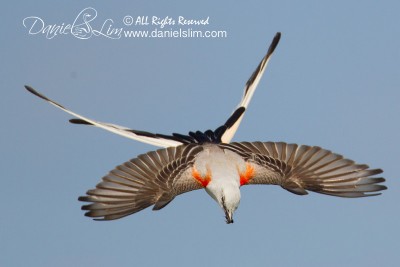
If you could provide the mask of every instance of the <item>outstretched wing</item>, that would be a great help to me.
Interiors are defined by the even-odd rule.
[[[221,137],[221,141],[224,143],[229,143],[233,137],[237,130],[240,124],[249,103],[264,72],[266,68],[270,58],[278,44],[281,36],[281,32],[277,32],[265,56],[261,61],[247,82],[244,89],[244,93],[241,101],[236,109],[229,118],[224,125],[226,128]]]
[[[364,164],[356,164],[353,160],[346,159],[342,156],[316,146],[309,146],[292,144],[288,144],[281,142],[240,142],[242,143],[220,144],[221,147],[234,151],[243,157],[248,163],[252,172],[252,177],[248,180],[248,184],[271,184],[280,185],[285,189],[293,193],[301,195],[308,194],[307,190],[329,195],[344,197],[359,197],[380,195],[376,192],[387,189],[384,185],[379,185],[386,180],[380,177],[370,177],[384,172],[380,169],[369,169],[369,166]]]
[[[201,184],[192,177],[192,167],[196,155],[204,149],[199,145],[190,144],[181,146],[162,149],[143,154],[117,167],[104,177],[100,183],[94,189],[87,191],[87,196],[80,197],[78,200],[93,203],[82,206],[83,211],[87,209],[86,216],[95,218],[97,220],[112,220],[121,218],[137,212],[155,204],[152,210],[158,210],[164,207],[178,195],[193,190],[203,188]]]
[[[26,89],[33,94],[41,98],[60,109],[72,115],[79,119],[74,119],[70,120],[71,123],[82,124],[90,125],[98,127],[122,136],[142,142],[161,147],[177,146],[182,144],[182,142],[177,141],[175,137],[171,136],[155,134],[143,131],[135,130],[113,124],[100,122],[87,118],[69,110],[63,106],[41,94],[29,86],[25,86]]]

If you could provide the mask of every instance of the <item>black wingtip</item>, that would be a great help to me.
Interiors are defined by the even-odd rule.
[[[388,187],[384,185],[378,185],[380,186],[379,190],[376,191],[381,191],[389,189],[388,188]],[[379,183],[380,183],[380,182],[379,181]]]
[[[79,198],[78,196],[78,201],[87,202],[89,201],[87,197],[88,196],[80,196]]]

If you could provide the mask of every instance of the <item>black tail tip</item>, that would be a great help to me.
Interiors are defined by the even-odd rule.
[[[38,92],[30,86],[28,85],[24,85],[25,89],[28,90],[28,91],[36,96],[48,101],[49,101],[49,99],[43,95]]]
[[[78,124],[89,125],[93,125],[93,124],[82,119],[70,119],[69,122],[73,124]]]
[[[280,40],[281,36],[281,32],[277,32],[274,37],[267,53],[268,54],[272,54],[277,46]]]
[[[24,85],[25,89],[34,94],[38,94],[37,93],[32,87],[28,85]]]

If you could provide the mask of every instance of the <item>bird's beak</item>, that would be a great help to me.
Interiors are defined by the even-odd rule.
[[[233,213],[225,209],[224,209],[226,221],[227,224],[230,224],[234,222],[233,217]]]
[[[221,201],[221,205],[223,209],[225,214],[226,222],[228,224],[230,224],[234,222],[233,219],[233,211],[228,210],[227,206],[226,208],[225,198],[226,197],[222,196]]]

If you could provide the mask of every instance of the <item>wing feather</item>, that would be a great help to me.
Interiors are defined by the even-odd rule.
[[[369,166],[364,164],[357,164],[352,160],[344,158],[340,155],[316,146],[309,146],[292,144],[269,142],[240,142],[242,143],[220,144],[222,148],[231,150],[239,154],[249,163],[254,167],[254,177],[249,180],[248,184],[276,184],[293,193],[303,195],[309,191],[341,197],[362,197],[380,195],[379,191],[385,190],[386,186],[380,184],[386,180],[381,177],[371,177],[384,172],[380,169],[369,169]]]
[[[118,166],[102,179],[95,189],[87,191],[87,196],[82,196],[78,200],[92,203],[82,206],[82,209],[87,211],[85,215],[100,220],[111,220],[121,218],[137,212],[150,206],[155,205],[153,209],[157,210],[162,208],[172,201],[175,196],[193,190],[203,188],[200,184],[194,180],[191,174],[191,168],[194,162],[196,155],[203,149],[200,145],[191,144],[175,147],[171,147],[143,154],[123,164]]]

